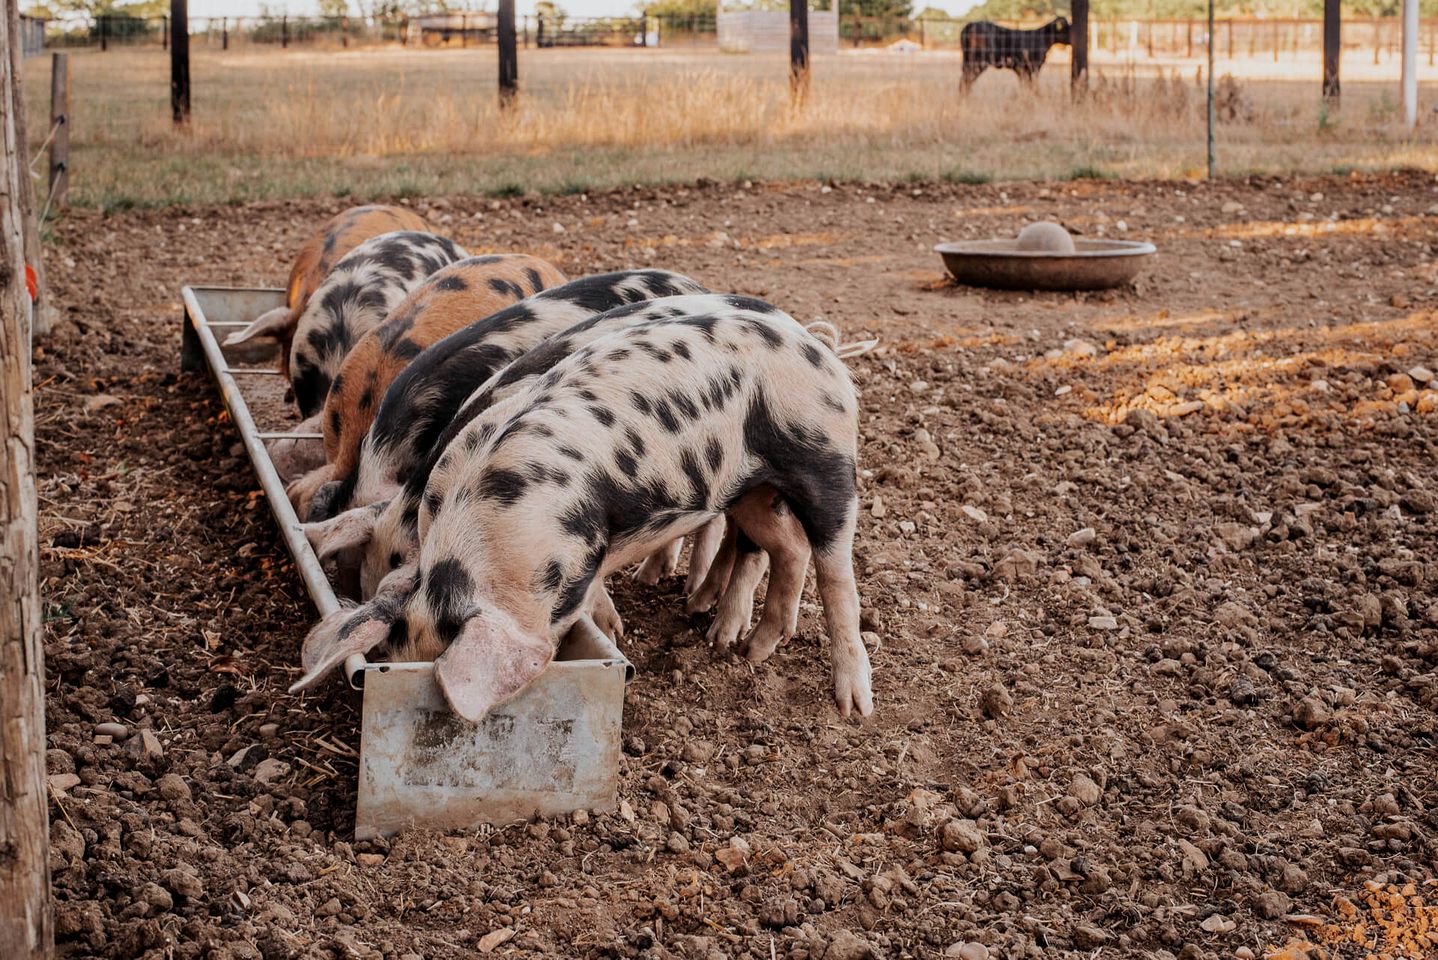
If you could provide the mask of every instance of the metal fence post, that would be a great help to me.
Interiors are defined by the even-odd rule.
[[[68,184],[69,104],[70,86],[68,64],[68,53],[57,52],[52,55],[51,109],[50,116],[54,130],[49,156],[50,164],[47,205],[57,210],[64,207]]]

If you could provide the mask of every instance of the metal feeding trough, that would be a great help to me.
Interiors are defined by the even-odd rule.
[[[454,714],[443,699],[429,662],[373,663],[361,655],[350,656],[342,669],[352,688],[362,691],[363,701],[355,839],[389,835],[409,826],[462,830],[480,823],[501,824],[536,815],[561,815],[580,810],[613,810],[616,798],[624,688],[634,668],[607,637],[586,617],[567,635],[552,665],[523,693],[475,726]],[[210,370],[245,446],[286,545],[321,617],[342,606],[308,542],[264,445],[267,439],[318,437],[285,427],[292,418],[284,398],[286,379],[276,368],[274,344],[221,346],[225,335],[285,301],[283,290],[185,286],[182,367],[188,371]]]
[[[1051,222],[1039,222],[1028,226],[1014,239],[957,242],[939,244],[934,248],[942,257],[949,272],[957,282],[967,285],[1010,290],[1044,290],[1063,291],[1107,289],[1124,285],[1132,281],[1157,251],[1153,244],[1144,242],[1072,238],[1063,227]]]

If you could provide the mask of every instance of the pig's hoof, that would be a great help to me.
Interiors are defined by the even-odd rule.
[[[730,648],[735,642],[747,624],[747,622],[740,622],[738,617],[728,617],[721,615],[712,624],[707,634],[707,639],[711,644],[724,649]]]
[[[624,628],[622,618],[616,613],[608,614],[602,613],[593,613],[592,618],[597,628],[613,640],[619,640],[623,638]]]
[[[867,717],[873,713],[873,698],[871,690],[869,671],[857,668],[837,670],[834,676],[835,701],[840,715],[847,718],[856,712],[859,717]]]
[[[769,658],[779,644],[787,642],[788,637],[773,625],[762,620],[742,642],[737,651],[752,663],[759,663]]]
[[[716,600],[715,595],[711,592],[701,590],[701,591],[690,595],[686,601],[685,610],[687,614],[691,615],[708,611],[712,608]]]

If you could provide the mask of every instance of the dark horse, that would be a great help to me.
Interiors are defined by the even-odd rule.
[[[1012,69],[1027,85],[1032,85],[1052,46],[1056,44],[1070,45],[1070,24],[1066,18],[1058,17],[1043,26],[1033,30],[1010,29],[987,21],[970,23],[961,30],[960,38],[963,55],[963,75],[962,88],[965,92],[987,67]]]

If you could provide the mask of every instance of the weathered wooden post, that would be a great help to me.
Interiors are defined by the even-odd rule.
[[[38,337],[48,333],[56,311],[49,303],[42,254],[42,246],[33,179],[25,173],[17,174],[23,238],[23,257],[33,271],[37,294],[29,334]],[[0,27],[6,37],[6,44],[0,47],[0,57],[8,50],[9,69],[12,80],[4,95],[14,98],[9,107],[20,146],[15,155],[20,158],[20,170],[28,172],[29,162],[24,146],[27,142],[22,95],[22,69],[23,51],[19,28],[18,5],[6,0],[6,19]],[[6,956],[0,951],[0,959]]]
[[[169,41],[169,18],[162,15],[162,50],[168,49]]]
[[[501,105],[509,108],[515,104],[518,90],[518,64],[516,38],[515,5],[514,0],[499,0],[497,31],[498,46],[499,94]]]
[[[796,106],[802,106],[808,96],[810,77],[810,55],[808,21],[808,0],[790,0],[790,63],[791,101]]]
[[[28,169],[18,65],[21,55],[17,1],[6,0],[5,49],[0,56],[0,452],[0,630],[0,956],[10,960],[41,960],[52,953],[53,930],[48,867],[48,805],[46,796],[42,624],[38,595],[37,512],[34,461],[30,304],[25,271],[26,260],[38,259],[38,250],[26,255]]]
[[[68,63],[68,53],[58,52],[52,54],[51,111],[50,116],[53,129],[49,157],[48,205],[55,210],[61,209],[65,204],[68,187],[69,97],[70,89]]]
[[[289,39],[288,22],[287,13],[281,17],[281,33],[282,49],[287,49],[289,44]]]
[[[1087,89],[1089,42],[1089,0],[1072,0],[1070,33],[1071,49],[1071,90],[1074,95],[1080,95]]]
[[[1322,87],[1323,97],[1334,105],[1338,104],[1340,97],[1341,16],[1341,0],[1324,0],[1323,45],[1323,72]]]
[[[1401,96],[1405,127],[1412,129],[1416,126],[1418,109],[1417,44],[1419,29],[1419,7],[1418,0],[1404,0],[1402,8],[1401,55]]]
[[[226,52],[229,48],[229,41],[228,18],[223,16],[222,21],[222,50]]]
[[[176,125],[183,125],[188,121],[191,111],[191,94],[187,0],[171,0],[171,19],[174,34],[170,47],[171,73],[171,101],[173,121]]]
[[[108,49],[108,17],[101,14],[98,18],[98,26],[100,41],[101,52],[106,52]]]

